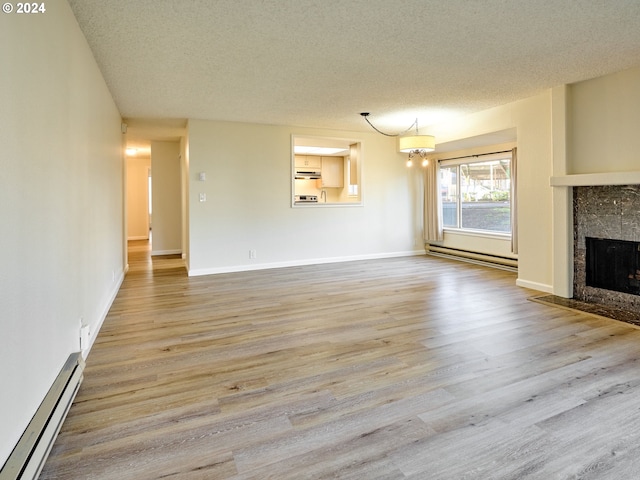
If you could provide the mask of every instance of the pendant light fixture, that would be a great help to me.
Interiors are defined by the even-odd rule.
[[[407,167],[413,166],[413,159],[417,156],[422,159],[422,166],[428,165],[427,154],[435,150],[435,137],[430,135],[420,135],[418,131],[418,119],[406,130],[397,134],[389,134],[381,131],[368,120],[369,112],[359,113],[373,129],[382,135],[394,137],[398,137],[398,150],[403,153],[408,153]],[[415,135],[404,135],[414,127],[415,127]]]

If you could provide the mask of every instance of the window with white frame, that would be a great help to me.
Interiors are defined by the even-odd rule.
[[[441,192],[443,227],[447,229],[467,230],[506,235],[511,234],[511,152],[493,155],[442,161],[439,168],[439,187]]]

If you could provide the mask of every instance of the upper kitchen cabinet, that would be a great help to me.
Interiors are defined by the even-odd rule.
[[[322,165],[321,157],[312,155],[295,155],[295,167],[308,167],[316,169],[321,169]]]
[[[334,156],[336,157],[321,157],[321,179],[317,179],[317,183],[320,188],[343,188],[344,184],[344,157]]]
[[[301,206],[357,206],[362,204],[361,165],[362,165],[361,142],[357,139],[297,136],[293,135],[292,140],[291,180],[292,184],[292,206],[296,207]]]

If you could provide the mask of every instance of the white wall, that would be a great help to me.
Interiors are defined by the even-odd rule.
[[[189,266],[191,275],[341,260],[411,254],[422,250],[422,176],[420,170],[405,168],[405,156],[396,152],[395,140],[375,133],[360,133],[212,121],[190,120],[188,125],[189,187]],[[362,139],[363,206],[336,206],[301,208],[291,208],[291,139],[292,134]],[[198,181],[198,172],[206,172],[207,181]],[[199,202],[199,193],[207,193],[207,202]],[[257,259],[249,259],[249,250],[256,250]]]
[[[126,161],[126,202],[127,216],[127,238],[132,240],[149,239],[149,172],[151,166],[151,162],[150,158],[129,157]]]
[[[151,145],[152,187],[152,255],[174,254],[181,253],[182,231],[181,160],[181,150],[179,142],[153,141]]]
[[[123,167],[120,116],[67,2],[48,2],[46,15],[0,15],[0,146],[0,217],[2,221],[0,247],[3,257],[0,273],[0,415],[0,465],[6,460],[70,353],[79,350],[79,330],[81,317],[96,332],[122,280],[125,261],[123,213]]]
[[[553,291],[553,253],[552,190],[549,183],[552,165],[551,106],[551,90],[542,94],[436,125],[430,126],[427,130],[436,137],[438,143],[453,142],[459,140],[516,128],[518,155],[518,236],[518,285],[549,292]]]
[[[571,85],[569,108],[571,118],[568,169],[569,174],[622,172],[627,171],[640,171],[640,67]]]

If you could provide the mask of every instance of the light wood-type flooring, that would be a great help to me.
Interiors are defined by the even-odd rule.
[[[640,478],[640,330],[625,323],[528,301],[536,292],[515,286],[515,273],[426,256],[360,261],[188,278],[179,258],[148,258],[148,246],[134,242],[131,246],[131,268],[87,360],[84,381],[40,478],[48,479],[361,479],[577,479],[620,480]]]

